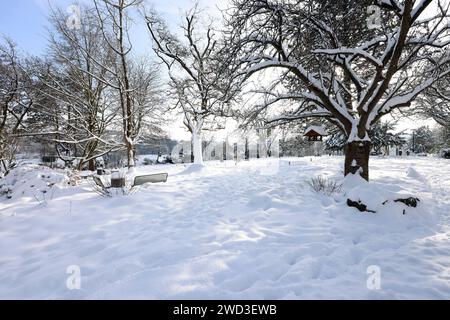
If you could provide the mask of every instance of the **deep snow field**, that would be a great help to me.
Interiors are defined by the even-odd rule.
[[[307,182],[313,177],[320,176],[342,181],[343,157],[324,157],[273,160],[254,160],[247,162],[211,162],[202,168],[177,165],[136,167],[135,174],[169,172],[168,183],[143,186],[132,195],[106,198],[94,192],[90,182],[86,181],[75,187],[70,187],[64,171],[45,169],[30,165],[15,170],[1,182],[12,186],[11,199],[0,197],[0,299],[313,299],[450,299],[450,161],[436,158],[371,158],[370,186],[345,187],[341,193],[330,196],[313,192]],[[345,193],[364,197],[378,213],[362,213],[345,205]],[[408,208],[399,202],[380,206],[379,202],[400,194],[416,195],[421,200],[417,208]],[[72,265],[79,266],[81,273],[81,287],[78,291],[66,288],[67,268]],[[381,289],[367,288],[368,266],[380,267]]]

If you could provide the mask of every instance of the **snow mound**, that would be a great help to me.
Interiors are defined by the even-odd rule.
[[[7,197],[9,199],[16,199],[24,197],[41,197],[43,195],[56,188],[61,188],[68,184],[68,177],[64,170],[53,170],[49,168],[31,164],[18,167],[11,171],[7,176],[0,180],[0,194]]]
[[[191,164],[191,165],[177,175],[189,175],[195,173],[200,173],[205,170],[205,166],[200,164]]]
[[[415,196],[405,190],[399,190],[397,186],[392,186],[384,183],[368,182],[362,178],[359,174],[349,174],[344,178],[343,187],[344,190],[348,199],[366,205],[368,210],[377,212],[386,212],[398,214],[402,214],[416,209],[406,206],[405,204],[396,202],[394,200],[412,197]]]
[[[417,171],[412,167],[409,167],[407,170],[407,177],[421,181],[425,181],[426,179]]]
[[[343,189],[346,190],[350,190],[354,188],[368,184],[368,182],[362,178],[363,177],[359,174],[349,174],[344,178],[343,183]]]

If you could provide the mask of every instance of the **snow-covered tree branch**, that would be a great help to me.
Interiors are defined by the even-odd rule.
[[[140,61],[132,61],[132,54],[133,44],[130,37],[131,17],[131,12],[141,4],[143,0],[95,0],[94,4],[103,38],[112,53],[112,59],[114,63],[112,74],[108,86],[115,91],[119,103],[122,129],[123,143],[127,151],[127,159],[128,167],[133,167],[135,163],[135,147],[144,131],[144,126],[156,125],[155,115],[158,111],[161,102],[156,98],[159,86],[158,70],[155,65],[144,60]]]
[[[224,77],[226,73],[226,66],[218,53],[218,45],[217,35],[211,23],[202,26],[200,10],[196,6],[185,15],[182,27],[185,39],[181,40],[170,32],[165,22],[160,18],[156,12],[146,12],[147,25],[154,44],[153,48],[155,53],[168,68],[170,80],[170,93],[183,114],[185,124],[192,136],[194,160],[196,164],[203,164],[202,149],[202,134],[205,129],[210,129],[216,126],[215,116],[226,116],[228,104],[235,91]],[[198,32],[197,28],[205,28],[205,33]]]
[[[233,0],[233,7],[228,11],[227,47],[231,55],[236,57],[234,63],[241,68],[237,76],[247,79],[265,70],[282,70],[283,76],[277,79],[277,90],[284,95],[291,93],[296,103],[312,100],[315,104],[308,104],[309,108],[292,108],[291,114],[285,112],[281,117],[285,119],[321,114],[337,124],[347,137],[345,174],[358,171],[368,180],[368,163],[371,144],[368,132],[382,117],[394,110],[408,108],[416,98],[450,73],[449,34],[449,4],[444,1],[415,0],[375,2],[381,12],[380,23],[377,28],[367,28],[367,7],[372,2],[322,1],[309,0],[303,1]],[[269,98],[263,105],[274,110],[276,105]],[[261,105],[257,105],[256,112],[261,112]],[[297,99],[303,95],[305,99]]]

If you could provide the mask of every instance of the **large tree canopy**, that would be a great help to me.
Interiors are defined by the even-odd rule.
[[[368,181],[368,161],[371,145],[368,133],[371,127],[379,121],[381,117],[397,109],[406,108],[423,92],[450,73],[448,5],[442,1],[423,0],[419,1],[409,0],[402,1],[384,0],[375,1],[375,7],[369,7],[369,1],[330,1],[300,0],[296,1],[280,0],[233,0],[229,13],[226,49],[234,59],[233,64],[239,70],[234,74],[239,81],[246,80],[254,74],[269,69],[280,70],[279,75],[268,88],[263,103],[256,105],[252,111],[258,113],[276,107],[286,101],[295,102],[295,107],[282,108],[269,120],[284,122],[306,117],[324,117],[339,127],[347,137],[345,174],[359,171]],[[373,12],[380,12],[378,28],[371,25]],[[355,28],[341,27],[345,21],[355,21]],[[327,5],[331,8],[341,6],[341,11],[328,10]],[[361,23],[363,16],[369,22]]]

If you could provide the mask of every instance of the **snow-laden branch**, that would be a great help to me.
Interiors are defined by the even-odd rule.
[[[450,43],[448,6],[437,0],[437,11],[430,17],[422,18],[431,1],[427,0],[413,1],[380,0],[375,2],[386,14],[381,16],[391,20],[384,27],[367,33],[363,18],[359,29],[347,39],[340,32],[351,32],[352,25],[337,28],[331,22],[335,17],[328,11],[317,13],[306,10],[289,1],[279,1],[276,5],[265,1],[248,2],[233,0],[235,7],[232,18],[228,22],[228,43],[236,57],[235,64],[239,66],[238,76],[248,79],[253,75],[267,70],[276,69],[284,70],[283,77],[289,81],[274,80],[280,86],[286,85],[286,93],[278,98],[266,99],[264,103],[254,106],[253,110],[257,115],[281,100],[287,100],[290,93],[296,101],[312,101],[325,110],[324,117],[332,116],[345,130],[351,141],[368,139],[367,130],[384,115],[398,108],[408,107],[423,92],[442,77],[448,76],[449,63],[442,57],[447,54]],[[296,118],[297,114],[291,113],[280,116],[284,119]],[[302,43],[298,39],[306,39],[312,33],[317,38]],[[307,116],[314,115],[306,109],[299,112]],[[361,13],[366,13],[366,8],[361,4]],[[359,15],[354,15],[354,19],[359,19]],[[342,12],[346,15],[353,12]]]

